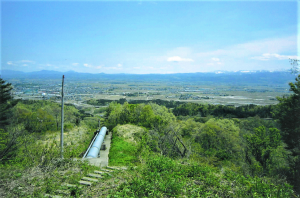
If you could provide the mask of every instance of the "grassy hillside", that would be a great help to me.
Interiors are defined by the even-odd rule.
[[[211,116],[199,119],[199,115],[176,118],[171,111],[164,107],[156,104],[123,104],[111,103],[106,113],[106,125],[111,128],[113,132],[112,149],[110,155],[110,163],[117,165],[135,166],[125,183],[118,187],[118,191],[112,191],[112,196],[122,197],[126,196],[133,197],[153,196],[158,197],[168,196],[191,197],[288,197],[297,196],[292,186],[288,184],[287,177],[289,173],[289,151],[285,149],[286,145],[281,138],[278,122],[271,120],[267,120],[256,117],[251,117],[244,119],[215,117]],[[247,110],[243,113],[248,114]]]
[[[277,181],[269,177],[264,177],[244,175],[240,172],[238,167],[230,166],[224,164],[220,167],[215,166],[203,159],[199,158],[196,160],[187,158],[189,157],[173,159],[152,151],[146,142],[145,136],[150,132],[147,129],[129,124],[124,125],[117,125],[113,130],[114,135],[110,155],[110,164],[119,165],[119,166],[126,165],[131,167],[127,172],[127,174],[121,177],[123,182],[118,188],[110,191],[109,197],[293,197],[294,193],[291,186],[282,181]]]
[[[64,159],[60,159],[60,126],[57,128],[59,118],[56,119],[57,111],[59,105],[53,102],[37,101],[21,101],[13,108],[13,116],[10,120],[14,123],[7,128],[9,132],[7,136],[7,147],[12,144],[6,157],[1,159],[0,170],[0,197],[43,197],[47,193],[51,194],[58,190],[64,190],[68,187],[62,186],[65,183],[76,184],[76,187],[71,190],[72,194],[77,197],[82,193],[83,189],[79,189],[78,182],[83,175],[96,168],[82,162],[73,160],[73,158],[79,158],[88,146],[98,124],[98,118],[92,117],[86,117],[82,114],[73,106],[66,106],[65,111],[66,118],[65,122],[64,139]]]

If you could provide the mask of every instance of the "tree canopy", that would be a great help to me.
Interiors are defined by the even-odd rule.
[[[292,152],[292,156],[290,160],[290,166],[292,167],[291,178],[293,184],[295,184],[295,187],[299,192],[300,188],[300,75],[297,75],[295,83],[289,83],[290,89],[293,92],[290,96],[278,97],[277,98],[279,102],[278,107],[275,113],[278,120],[281,126],[282,133],[282,137],[284,141],[287,145],[287,149]]]
[[[0,79],[0,128],[3,129],[9,124],[9,118],[11,113],[11,109],[17,104],[17,100],[13,100],[13,98],[11,94],[11,90],[13,89],[10,83],[8,83],[1,78]]]

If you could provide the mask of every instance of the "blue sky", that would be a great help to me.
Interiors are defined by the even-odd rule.
[[[297,49],[298,26],[297,22],[299,6],[296,1],[228,1],[224,2],[218,1],[207,2],[203,1],[182,2],[178,1],[122,1],[111,2],[103,1],[86,2],[80,1],[30,1],[1,1],[1,68],[28,72],[44,70],[67,71],[71,70],[79,72],[96,73],[134,73],[138,74],[153,73],[179,73],[204,72],[222,70],[230,71],[245,70],[285,70],[290,68],[289,58],[300,58]]]

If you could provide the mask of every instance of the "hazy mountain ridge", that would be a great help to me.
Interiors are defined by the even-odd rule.
[[[225,71],[220,71],[200,73],[186,73],[164,74],[123,74],[125,73],[117,74],[110,74],[100,73],[96,74],[86,73],[80,73],[73,71],[62,72],[45,70],[33,72],[24,72],[9,70],[2,70],[1,78],[8,79],[24,79],[28,78],[33,79],[61,79],[63,74],[67,78],[71,79],[92,80],[105,80],[124,81],[122,80],[131,81],[143,81],[141,82],[152,81],[188,82],[193,83],[193,82],[202,83],[238,83],[271,84],[280,84],[282,85],[294,80],[296,76],[287,71],[252,71],[239,71],[235,72]]]

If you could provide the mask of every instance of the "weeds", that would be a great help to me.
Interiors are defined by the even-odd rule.
[[[255,177],[245,177],[227,169],[223,174],[216,168],[209,165],[191,164],[187,165],[178,163],[179,161],[156,155],[151,155],[141,167],[133,171],[134,176],[130,179],[128,179],[128,183],[124,183],[119,187],[117,191],[113,192],[109,197],[178,197],[182,196],[191,197],[283,197],[291,197],[294,193],[291,186],[286,183],[280,185],[272,183],[270,179],[265,177],[261,178]]]

